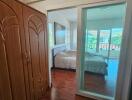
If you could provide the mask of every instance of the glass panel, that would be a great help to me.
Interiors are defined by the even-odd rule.
[[[117,78],[119,58],[121,45],[122,35],[123,31],[123,27],[125,12],[125,4],[119,4],[117,5],[113,5],[103,6],[88,8],[83,9],[83,17],[82,15],[83,22],[82,26],[83,30],[81,45],[81,51],[80,74],[81,72],[80,90],[84,91],[91,95],[95,95],[106,99],[114,98],[115,91]]]
[[[105,56],[103,57],[108,57],[109,56],[108,51],[109,53],[109,44],[110,34],[110,30],[101,30],[100,33],[99,40],[100,38],[99,43],[99,51],[100,55]]]
[[[122,38],[122,30],[123,32],[122,28],[113,28],[112,31],[111,39],[110,50],[110,58],[113,58],[118,59],[120,54],[121,38],[122,40],[121,36]]]
[[[86,43],[85,49],[86,51],[95,52],[96,52],[97,38],[97,31],[96,30],[93,30],[86,32],[86,39],[87,45]]]

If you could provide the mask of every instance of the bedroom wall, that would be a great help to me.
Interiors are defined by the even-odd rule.
[[[70,49],[75,50],[77,49],[77,22],[70,22]]]
[[[49,35],[48,33],[49,42],[48,40],[49,44],[49,66],[51,69],[52,65],[52,49],[54,46],[54,30],[53,32],[54,28],[53,24],[54,23],[50,22],[48,24],[48,31]]]
[[[63,15],[55,15],[57,16],[50,14],[50,11],[49,13],[48,20],[48,24],[49,22],[52,28],[52,31],[49,32],[49,45],[50,43],[49,48],[49,63],[50,69],[53,65],[52,60],[52,49],[57,45],[54,45],[54,22],[56,22],[66,27],[66,32],[65,41],[66,49],[69,50],[70,48],[70,22],[66,19],[65,18]]]
[[[66,34],[65,34],[65,44],[66,44],[66,47],[68,50],[70,49],[70,39],[69,38],[70,37],[70,22],[65,18],[65,16],[62,15],[53,15],[53,14],[50,14],[50,12],[49,12],[49,16],[48,16],[48,23],[52,23],[53,27],[54,28],[54,22],[55,22],[61,25],[65,26],[66,29]],[[54,40],[54,34],[52,34],[52,36]],[[53,33],[54,33],[54,29],[53,29]],[[54,47],[55,45],[53,45]],[[54,43],[53,44],[54,44]]]

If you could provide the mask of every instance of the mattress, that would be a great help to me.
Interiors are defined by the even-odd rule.
[[[76,69],[76,51],[67,51],[65,52],[61,52],[55,56],[55,61],[54,64],[55,62],[55,67],[58,68],[72,69]]]
[[[106,75],[108,74],[107,70],[107,66],[108,66],[104,58],[100,56],[89,56],[85,57],[85,64],[84,71],[86,71],[95,73],[99,74]]]

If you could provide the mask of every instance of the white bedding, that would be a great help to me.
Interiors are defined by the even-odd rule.
[[[55,58],[55,67],[59,68],[72,69],[76,69],[76,51],[65,51],[67,52],[62,52],[56,55]]]
[[[107,75],[107,63],[106,63],[104,58],[98,55],[90,54],[92,53],[88,53],[84,56],[86,56],[85,60],[85,64],[84,69],[86,71],[95,73],[105,75]],[[71,69],[76,69],[76,51],[67,51],[65,52],[61,52],[57,54],[56,54],[55,58],[55,62],[54,63],[56,68]]]

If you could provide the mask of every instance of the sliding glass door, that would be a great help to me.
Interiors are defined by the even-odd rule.
[[[86,51],[96,52],[97,44],[97,31],[95,30],[88,30],[90,31],[86,31],[86,40],[87,44],[84,45],[86,45],[85,48]]]
[[[92,53],[97,53],[107,58],[119,58],[120,48],[122,36],[122,30],[123,32],[122,28],[112,28],[114,29],[100,30],[87,30],[86,33],[86,37],[85,35],[86,39],[85,50]]]
[[[109,49],[110,45],[110,30],[100,30],[100,32],[98,36],[99,36],[99,48],[98,53],[99,51],[100,55],[104,55],[103,56],[108,58],[109,56],[109,51],[110,47]]]
[[[123,29],[124,25],[125,11],[126,8],[124,3],[120,3],[122,4],[114,4],[102,6],[98,6],[84,7],[80,8],[80,17],[78,35],[78,54],[77,58],[78,62],[78,75],[80,79],[77,81],[79,81],[78,90],[80,94],[87,95],[93,97],[93,98],[106,99],[111,100],[109,99],[114,99],[116,88],[117,79],[119,66],[118,67],[122,40]]]

